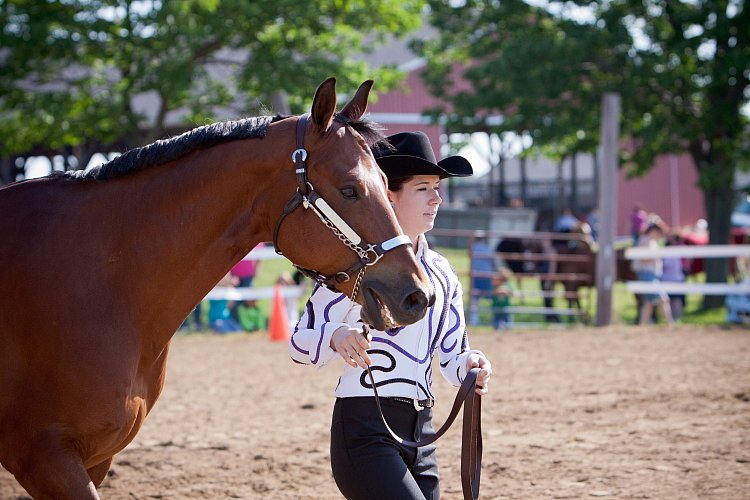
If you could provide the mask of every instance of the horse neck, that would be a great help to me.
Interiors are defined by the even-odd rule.
[[[112,188],[102,196],[112,195],[123,201],[121,209],[132,222],[132,226],[120,228],[124,238],[119,243],[133,245],[129,238],[134,236],[137,248],[125,271],[131,276],[138,294],[130,299],[150,327],[140,329],[146,334],[159,336],[155,346],[166,344],[187,314],[230,269],[259,242],[271,239],[272,218],[280,212],[283,201],[271,197],[283,197],[286,191],[277,186],[289,185],[289,196],[294,190],[293,164],[289,161],[288,172],[278,165],[284,165],[281,153],[287,149],[266,139],[247,139],[232,142],[195,152],[182,159],[116,180],[106,181]]]

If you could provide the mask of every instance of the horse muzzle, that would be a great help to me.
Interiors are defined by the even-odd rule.
[[[387,285],[378,280],[369,280],[365,278],[362,288],[362,320],[377,330],[381,331],[399,326],[403,326],[415,323],[424,317],[428,308],[434,304],[435,298],[434,293],[431,289],[425,290],[416,283],[400,287],[395,284]]]

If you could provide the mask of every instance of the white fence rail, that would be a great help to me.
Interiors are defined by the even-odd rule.
[[[625,250],[625,258],[630,260],[662,258],[666,257],[687,258],[725,258],[750,257],[750,245],[709,245],[705,246],[672,246],[653,249],[642,247],[633,247]],[[705,283],[685,282],[681,283],[661,282],[629,281],[626,285],[628,291],[639,294],[650,293],[718,295],[750,294],[750,283]]]
[[[265,287],[256,287],[254,286],[246,287],[217,286],[210,291],[203,300],[232,300],[236,301],[273,299],[275,291],[275,286]],[[295,324],[299,318],[299,303],[301,298],[306,292],[306,286],[282,285],[280,288],[280,295],[286,301],[287,311],[291,324]],[[272,246],[256,247],[241,260],[254,260],[259,261],[286,258],[282,255],[277,254]]]

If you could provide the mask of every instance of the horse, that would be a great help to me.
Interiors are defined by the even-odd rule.
[[[585,222],[579,222],[566,233],[578,235],[578,237],[572,238],[554,237],[555,232],[548,238],[537,239],[525,243],[525,250],[532,253],[541,253],[548,257],[534,260],[536,272],[541,273],[541,288],[544,294],[544,306],[551,310],[554,306],[554,297],[556,285],[561,284],[570,309],[575,309],[582,311],[579,295],[579,288],[594,286],[595,280],[596,261],[594,251],[595,245],[589,224]],[[560,322],[559,316],[552,311],[546,314],[547,321]]]
[[[565,290],[564,295],[568,301],[569,308],[581,309],[578,291],[582,286],[594,286],[595,260],[593,250],[595,246],[589,224],[581,221],[569,231],[579,237],[560,237],[558,233],[543,233],[527,237],[508,236],[502,239],[498,244],[495,251],[506,261],[506,265],[519,280],[522,276],[539,275],[544,305],[549,310],[545,314],[546,321],[559,322],[560,318],[553,310],[556,284],[561,283]]]
[[[434,298],[427,277],[423,274],[387,200],[385,179],[368,147],[383,137],[375,124],[362,120],[373,81],[364,82],[340,112],[336,112],[335,79],[329,78],[316,89],[310,115],[282,117],[258,117],[212,124],[130,151],[90,171],[64,172],[0,188],[0,232],[5,235],[0,246],[0,294],[5,302],[0,312],[0,462],[35,499],[95,499],[114,457],[133,440],[163,389],[170,341],[185,317],[227,272],[259,242],[274,241],[278,251],[326,285],[345,293],[362,305],[363,319],[377,328],[419,321]]]

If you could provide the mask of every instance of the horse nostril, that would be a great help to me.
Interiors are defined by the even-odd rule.
[[[403,301],[404,310],[411,312],[422,312],[430,305],[430,302],[434,302],[434,296],[430,297],[429,301],[425,294],[422,290],[417,290],[407,295]]]

